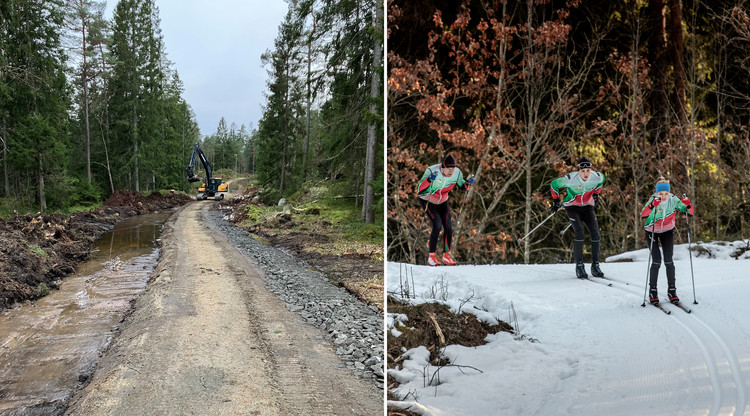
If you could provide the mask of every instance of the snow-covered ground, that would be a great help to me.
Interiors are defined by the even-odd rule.
[[[393,392],[405,401],[388,403],[427,415],[640,415],[750,415],[750,250],[735,260],[730,254],[750,241],[699,244],[712,254],[692,255],[698,305],[693,305],[693,291],[687,245],[675,246],[678,296],[693,312],[689,315],[666,301],[666,274],[662,266],[658,285],[663,307],[673,312],[668,315],[651,306],[642,307],[649,254],[646,249],[609,257],[601,268],[612,281],[612,286],[575,279],[573,264],[543,265],[502,265],[433,267],[388,263],[388,293],[401,293],[399,277],[408,271],[410,283],[412,272],[417,296],[412,302],[428,302],[433,294],[455,310],[473,294],[474,298],[460,308],[494,324],[496,318],[508,321],[512,301],[524,339],[517,341],[511,333],[490,334],[487,345],[470,348],[454,345],[446,347],[444,353],[455,365],[439,369],[440,384],[426,385],[438,369],[428,365],[429,354],[424,346],[404,352],[410,357],[397,369],[388,370],[402,385]],[[389,315],[389,337],[397,336],[392,323],[399,319],[408,327],[408,317]]]

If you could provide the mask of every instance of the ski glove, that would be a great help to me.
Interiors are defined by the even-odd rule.
[[[593,194],[594,206],[598,206],[599,194]]]
[[[690,208],[691,204],[689,199],[688,197],[684,197],[681,201],[687,208]]]
[[[657,207],[660,204],[661,200],[660,198],[654,198],[649,205],[649,208],[653,209]]]
[[[560,199],[554,199],[551,207],[551,211],[553,214],[557,212],[562,206],[559,200]]]
[[[473,185],[475,183],[475,179],[474,176],[470,176],[466,181],[469,185]]]
[[[429,178],[428,176],[428,181],[431,182],[432,182],[436,179],[437,175],[437,172],[431,172]]]

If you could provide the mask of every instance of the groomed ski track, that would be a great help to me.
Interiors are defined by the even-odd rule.
[[[746,398],[745,383],[742,378],[742,371],[737,356],[728,346],[724,338],[717,333],[703,320],[693,313],[688,314],[675,306],[670,306],[669,302],[661,301],[662,306],[666,309],[672,311],[671,317],[691,336],[702,353],[706,363],[706,369],[709,375],[713,392],[713,400],[709,415],[721,415],[725,414],[738,415],[745,415],[746,405]],[[615,281],[615,286],[632,293],[632,286],[623,281]],[[691,303],[685,295],[681,299],[683,304]],[[696,309],[696,305],[689,309]],[[735,396],[735,400],[730,396]]]
[[[503,320],[511,300],[519,317],[521,333],[539,340],[545,355],[560,361],[550,367],[550,375],[533,386],[513,385],[516,399],[527,402],[510,405],[507,410],[539,415],[750,415],[747,403],[750,380],[750,291],[742,264],[731,265],[737,272],[714,269],[722,260],[694,260],[698,303],[694,306],[688,261],[676,261],[678,292],[684,305],[693,310],[689,314],[664,301],[661,305],[672,313],[668,316],[650,305],[643,306],[646,266],[644,262],[602,264],[602,269],[613,285],[599,284],[593,285],[575,278],[573,265],[502,265],[441,267],[409,266],[416,282],[416,294],[421,295],[435,283],[436,277],[442,275],[448,286],[449,298],[465,298],[464,293],[476,293],[475,307]],[[434,390],[435,399],[421,398],[418,407],[426,414],[441,414],[436,409],[451,411],[460,409],[461,390],[451,392],[447,407],[441,407],[440,387]],[[388,263],[389,292],[397,291],[398,279],[399,263]],[[460,364],[477,366],[484,371],[481,361],[475,363],[466,353],[461,355]],[[660,298],[666,297],[666,281],[663,268],[660,275]],[[491,400],[485,408],[472,397],[474,410],[492,410]],[[474,376],[478,385],[485,384],[492,375]],[[472,383],[471,378],[463,378],[460,383]]]

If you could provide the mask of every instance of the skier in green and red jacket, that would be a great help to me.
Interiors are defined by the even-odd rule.
[[[428,265],[436,266],[441,264],[436,254],[437,243],[441,229],[444,229],[443,235],[444,239],[444,252],[442,257],[442,265],[456,265],[455,261],[451,258],[449,252],[451,247],[453,230],[452,229],[450,209],[448,202],[448,194],[456,186],[467,191],[475,182],[473,175],[465,180],[461,171],[456,166],[455,160],[452,155],[447,155],[442,162],[428,167],[418,183],[418,198],[419,202],[432,224],[432,231],[430,235]]]
[[[591,238],[591,253],[592,259],[591,272],[594,277],[605,277],[599,266],[600,244],[600,237],[596,215],[594,208],[597,203],[605,178],[603,174],[592,170],[591,161],[585,157],[581,157],[577,163],[578,170],[551,182],[551,192],[553,200],[552,207],[552,213],[556,212],[564,206],[574,233],[573,253],[576,266],[576,277],[581,278],[588,278],[583,262],[583,243],[585,239],[584,224],[588,230]],[[566,192],[561,204],[560,199],[563,188]]]
[[[685,197],[681,199],[670,193],[670,183],[662,177],[656,184],[656,191],[650,198],[642,210],[641,217],[646,219],[645,228],[647,242],[651,250],[652,262],[650,268],[649,283],[650,287],[649,300],[652,304],[659,305],[657,286],[658,274],[662,260],[661,254],[659,250],[659,243],[661,243],[663,258],[666,269],[668,288],[668,297],[671,303],[679,304],[679,299],[676,293],[675,267],[673,261],[673,247],[674,243],[673,232],[675,227],[677,210],[693,217],[693,208],[689,198]]]

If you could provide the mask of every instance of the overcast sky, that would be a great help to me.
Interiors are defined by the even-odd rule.
[[[202,134],[207,135],[214,133],[222,116],[226,119],[228,128],[233,121],[237,126],[256,127],[262,113],[261,107],[264,103],[263,93],[266,89],[267,73],[260,60],[261,54],[273,48],[273,42],[287,9],[287,4],[282,0],[217,0],[209,2],[204,0],[154,0],[158,6],[166,52],[184,84],[184,97],[195,113]],[[111,19],[117,0],[108,0],[107,15]]]

